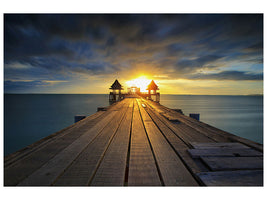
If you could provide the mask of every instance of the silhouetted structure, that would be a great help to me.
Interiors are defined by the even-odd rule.
[[[155,83],[153,79],[149,85],[148,85],[146,90],[148,90],[148,98],[151,100],[155,100],[153,101],[159,102],[160,100],[160,93],[156,93],[158,92],[156,91],[160,89],[158,87]]]
[[[116,79],[109,89],[113,90],[111,91],[113,92],[110,92],[109,96],[109,100],[110,102],[119,101],[123,98],[121,91],[122,89],[123,91],[123,87],[122,86],[117,79]]]
[[[128,94],[139,94],[140,92],[140,88],[139,88],[135,86],[130,86],[132,87],[128,88]]]
[[[133,86],[127,88],[127,92],[123,93],[120,91],[124,89],[123,88],[122,86],[117,79],[116,79],[109,89],[112,90],[109,95],[109,100],[110,104],[114,103],[114,102],[122,100],[124,98],[142,97],[146,99],[152,100],[156,102],[159,102],[160,100],[160,93],[156,91],[160,89],[158,87],[156,84],[153,79],[151,82],[147,87],[148,92],[141,92],[139,87]]]

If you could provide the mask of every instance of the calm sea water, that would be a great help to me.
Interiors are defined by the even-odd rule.
[[[161,95],[161,104],[171,108],[181,108],[186,116],[190,113],[200,113],[200,120],[206,123],[231,133],[254,141],[259,143],[263,143],[263,96],[217,96],[203,95],[199,96],[195,95]]]
[[[20,149],[42,138],[73,124],[75,115],[90,115],[96,112],[97,107],[105,106],[109,105],[108,99],[108,95],[94,94],[79,95],[63,94],[4,94],[4,153],[7,155]],[[200,120],[214,126],[237,135],[247,138],[260,143],[263,142],[263,96],[205,96],[183,95],[161,95],[161,104],[171,108],[179,108],[183,110],[184,114],[195,113],[200,113]]]

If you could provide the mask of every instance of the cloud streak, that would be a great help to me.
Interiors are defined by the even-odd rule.
[[[95,76],[101,79],[119,74],[127,79],[132,77],[132,74],[145,72],[160,79],[168,78],[172,79],[183,78],[196,78],[206,80],[218,78],[218,80],[262,80],[262,76],[253,74],[249,69],[255,64],[263,64],[263,15],[259,14],[137,14],[113,14],[109,15],[99,14],[4,14],[4,51],[5,79],[12,79],[19,74],[26,77],[31,77],[34,71],[34,77],[46,78],[47,74],[51,74],[59,80],[68,80],[81,75]],[[210,74],[200,74],[203,69]],[[245,67],[241,70],[236,68],[237,65]],[[214,69],[221,73],[213,73]]]
[[[204,74],[197,74],[193,76],[189,77],[192,79],[196,79],[201,80],[201,79],[210,80],[253,80],[263,80],[263,73],[257,74],[247,72],[239,71],[223,71],[218,73]]]

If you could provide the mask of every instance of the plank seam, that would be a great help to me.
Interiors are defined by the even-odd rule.
[[[132,101],[133,106],[132,109],[132,115],[131,120],[130,131],[129,140],[128,149],[126,163],[125,175],[124,180],[124,186],[128,186],[128,180],[129,170],[130,154],[131,144],[132,128],[133,121],[134,101]]]
[[[110,124],[110,122],[108,123],[103,127],[102,128],[98,133],[91,141],[87,146],[86,144],[86,146],[77,156],[64,170],[60,173],[50,185],[54,185],[56,182],[64,173],[77,159],[86,149],[101,133],[104,129],[106,127]],[[114,112],[113,110],[112,112]],[[116,114],[117,116],[117,113]]]
[[[66,132],[76,128],[76,125],[81,124],[83,123],[82,127],[83,126],[86,124],[84,123],[86,119],[92,116],[92,115],[86,118],[67,127],[41,139],[37,141],[30,145],[29,146],[33,145],[37,145],[38,146],[34,146],[26,152],[19,155],[11,160],[6,161],[5,163],[5,167],[6,169],[13,166],[14,165],[19,161],[27,158],[37,151],[41,150],[51,143],[53,143],[62,138],[68,135],[72,134],[72,132]],[[91,122],[96,120],[102,117],[103,112],[102,114],[91,120]],[[77,139],[81,136],[84,134],[81,134]],[[39,141],[41,143],[38,145]],[[26,146],[24,149],[27,148]],[[98,113],[93,114],[94,115]],[[91,127],[92,128],[94,125]]]
[[[182,120],[179,119],[181,122],[193,129],[200,134],[210,139],[215,142],[219,142],[215,139],[214,139],[210,136],[206,134],[202,131],[198,129],[197,130],[194,126],[193,127],[191,123],[193,123],[193,122],[185,118],[186,117],[181,116],[181,118]],[[162,108],[168,112],[173,113],[171,112],[166,108],[164,107]],[[217,135],[222,137],[224,137],[218,134]],[[197,123],[194,122],[196,125]],[[200,126],[200,127],[204,128],[201,126]],[[213,133],[215,134],[217,133]]]
[[[190,148],[192,148],[192,147],[189,142],[187,142],[183,139],[177,134],[176,133],[176,132],[171,129],[173,128],[171,128],[165,123],[164,122],[161,118],[160,120],[160,116],[159,118],[155,113],[155,115],[162,123],[166,125],[166,127],[174,133],[184,144]],[[148,109],[152,110],[151,106],[147,103],[145,104],[147,105],[151,108]],[[148,115],[152,118],[150,114]],[[152,119],[154,123],[156,122]]]
[[[108,148],[109,148],[110,145],[118,131],[119,128],[129,107],[129,105],[125,110],[125,111],[122,117],[121,118],[119,123],[116,129],[109,142],[102,155],[100,159],[101,160],[99,160],[94,172],[89,180],[87,184],[87,186],[90,186],[95,176],[97,171],[100,166],[100,165],[104,158]]]
[[[56,154],[54,155],[50,158],[50,159],[43,163],[37,168],[32,171],[32,172],[21,179],[14,184],[15,185],[20,185],[21,183],[22,182],[33,174],[45,165],[46,165],[46,163],[53,159],[58,155]],[[58,152],[59,153],[63,151],[67,148],[68,148],[68,146],[72,145],[76,140],[80,138],[83,134],[82,134],[74,140]],[[26,159],[29,155],[30,157],[30,154],[25,157],[21,159]],[[45,146],[43,146],[38,150],[45,148]],[[54,181],[49,185],[51,185],[56,181]],[[68,133],[64,135],[68,135],[71,133]],[[61,174],[55,179],[56,180]],[[61,136],[59,138],[63,137],[65,136]],[[64,172],[66,168],[62,171]],[[109,115],[112,113],[107,114]],[[102,130],[101,128],[100,133]],[[13,162],[12,167],[14,164]]]
[[[180,114],[180,118],[179,121],[180,119],[182,123],[183,123],[189,127],[190,127],[202,135],[210,139],[215,142],[219,142],[215,139],[213,139],[213,137],[208,135],[203,132],[203,130],[200,130],[193,127],[195,126],[191,126],[193,125],[189,123],[193,123],[197,125],[197,124],[201,123],[203,124],[202,122],[198,121],[191,121],[187,118],[188,117],[182,114]],[[162,110],[163,109],[167,112],[171,113],[172,114],[176,113],[177,115],[177,112],[164,106],[162,106]],[[212,134],[214,134],[220,137],[224,137],[222,138],[227,139],[229,140],[229,138],[220,134],[215,133],[217,132],[212,131]],[[202,128],[206,128],[201,125],[200,126]],[[207,129],[210,131],[212,130]]]
[[[176,150],[170,142],[166,137],[165,135],[154,120],[151,116],[149,112],[145,109],[144,109],[148,114],[158,129],[168,143],[174,151],[175,153],[180,159],[185,166],[192,176],[196,181],[199,185],[204,185],[193,172],[191,169],[184,160],[181,156]],[[168,125],[167,127],[169,128]]]
[[[148,134],[146,130],[146,128],[144,124],[143,118],[140,110],[138,102],[137,101],[137,105],[140,115],[141,119],[146,135],[146,136],[148,140],[149,145],[154,159],[157,170],[160,180],[160,181],[163,187],[164,186],[165,186],[162,175],[160,171],[160,169],[157,161],[156,158],[152,145],[149,138]]]

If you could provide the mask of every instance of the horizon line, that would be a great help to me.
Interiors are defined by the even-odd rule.
[[[231,94],[214,94],[216,95],[210,94],[173,94],[165,93],[160,95],[172,95],[189,96],[262,96],[265,94],[233,94],[235,95]],[[64,95],[84,95],[95,94],[104,95],[108,95],[108,93],[6,93],[4,92],[3,94],[33,94],[33,95],[36,94],[41,94],[46,95],[44,94],[51,95],[59,95],[57,94]]]

